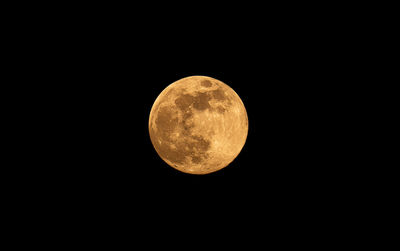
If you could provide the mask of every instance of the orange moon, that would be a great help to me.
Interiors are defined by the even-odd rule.
[[[226,84],[214,78],[203,76],[191,76],[179,80],[166,87],[159,95],[152,106],[149,119],[149,132],[151,141],[159,156],[170,166],[182,172],[193,174],[208,174],[219,170],[230,164],[240,153],[245,143],[248,132],[248,117],[244,104],[236,92]]]

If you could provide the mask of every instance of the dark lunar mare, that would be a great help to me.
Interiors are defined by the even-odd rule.
[[[152,130],[151,139],[161,157],[177,164],[183,164],[186,156],[190,157],[193,163],[201,163],[207,156],[206,152],[210,149],[210,142],[202,137],[197,135],[193,135],[192,128],[195,126],[189,121],[193,116],[193,109],[202,111],[211,108],[209,102],[213,97],[206,93],[196,92],[194,96],[189,94],[181,94],[175,101],[176,107],[181,111],[183,120],[180,124],[178,119],[174,114],[174,107],[163,107],[158,110],[156,119],[156,123],[158,136],[161,140],[160,144],[154,134],[156,133]],[[177,127],[181,127],[182,131],[182,136],[187,139],[182,140],[176,140],[170,136]],[[174,144],[177,148],[172,148],[170,144]]]
[[[212,86],[212,82],[209,80],[202,80],[201,83],[202,86],[205,87],[211,87]]]

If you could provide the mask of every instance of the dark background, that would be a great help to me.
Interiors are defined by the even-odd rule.
[[[335,88],[340,88],[335,73],[340,66],[331,59],[335,50],[331,44],[315,43],[316,38],[322,40],[320,33],[305,31],[281,32],[292,27],[280,28],[269,32],[260,29],[248,34],[235,30],[200,31],[193,27],[184,27],[175,33],[168,32],[164,34],[162,26],[148,35],[145,31],[134,34],[127,34],[117,28],[88,35],[84,32],[82,40],[62,43],[61,56],[67,58],[60,68],[65,77],[63,88],[56,87],[66,99],[66,110],[72,109],[71,131],[79,152],[72,152],[72,157],[79,156],[83,162],[78,161],[77,171],[82,173],[86,179],[93,175],[110,181],[114,185],[128,188],[136,183],[145,185],[148,190],[163,192],[171,187],[177,188],[183,194],[202,193],[206,190],[235,189],[257,186],[260,190],[252,191],[262,194],[264,190],[280,187],[279,192],[291,194],[303,189],[320,193],[319,189],[309,187],[326,183],[332,161],[327,145],[333,134],[332,125],[336,123],[328,115],[335,104],[330,104]],[[157,96],[169,84],[181,78],[193,75],[204,75],[214,77],[228,84],[240,95],[247,109],[249,118],[249,133],[247,142],[241,154],[229,167],[217,173],[204,176],[195,176],[179,173],[164,163],[155,152],[149,139],[147,126],[150,109]],[[102,182],[94,178],[93,182]]]
[[[66,143],[62,153],[66,166],[56,171],[63,184],[72,182],[72,190],[66,189],[67,195],[71,192],[80,199],[111,200],[132,207],[131,200],[159,202],[165,207],[179,208],[183,213],[202,212],[212,213],[215,206],[252,208],[251,203],[265,205],[271,200],[273,205],[285,205],[275,210],[289,210],[293,205],[318,204],[339,189],[334,177],[345,176],[335,160],[335,155],[340,153],[331,142],[336,132],[335,127],[336,121],[329,115],[337,102],[332,103],[334,89],[338,87],[334,72],[340,67],[331,62],[333,48],[323,43],[314,44],[314,39],[322,39],[313,32],[282,34],[280,29],[269,34],[261,29],[253,32],[257,35],[243,34],[234,29],[214,32],[200,31],[193,27],[186,27],[177,33],[146,36],[146,32],[135,35],[109,31],[113,39],[105,37],[102,31],[72,45],[63,41],[60,56],[67,58],[61,67],[62,84],[56,87],[65,102],[65,112],[69,113],[66,120],[61,122]],[[204,75],[216,78],[230,85],[241,97],[247,109],[249,120],[249,134],[244,148],[235,161],[226,168],[210,175],[194,176],[178,172],[162,161],[152,147],[148,132],[148,118],[153,103],[159,94],[166,86],[179,79],[192,75]]]
[[[26,192],[34,197],[34,204],[42,208],[45,202],[45,214],[63,215],[63,220],[100,228],[122,222],[122,229],[126,229],[144,219],[149,223],[141,226],[144,232],[152,232],[154,224],[168,232],[168,226],[180,223],[184,225],[208,227],[208,231],[222,231],[219,226],[235,229],[236,224],[271,226],[268,230],[277,233],[289,226],[297,232],[310,224],[317,229],[328,222],[341,221],[341,214],[356,197],[357,191],[350,183],[356,174],[345,157],[351,154],[351,141],[344,147],[343,132],[349,126],[343,119],[343,104],[352,91],[349,84],[353,79],[347,75],[352,69],[353,56],[349,51],[354,45],[351,39],[352,29],[339,29],[340,24],[333,18],[324,18],[326,11],[316,12],[311,16],[287,6],[279,9],[245,9],[240,11],[212,10],[180,12],[174,15],[168,12],[139,15],[140,10],[98,11],[92,8],[65,13],[55,11],[44,17],[38,16],[39,22],[24,23],[26,37],[31,43],[20,42],[26,58],[23,63],[33,68],[27,75],[34,80],[28,89],[40,94],[35,98],[40,107],[29,108],[36,114],[32,123],[40,129],[33,131],[36,138],[31,144],[35,151],[32,158],[38,167],[26,171],[32,190]],[[179,172],[164,163],[153,148],[148,134],[148,119],[153,102],[165,87],[177,80],[192,75],[205,75],[221,80],[234,89],[241,98],[247,110],[249,119],[249,135],[242,151],[228,167],[208,175],[191,175]],[[185,228],[178,234],[185,234]]]

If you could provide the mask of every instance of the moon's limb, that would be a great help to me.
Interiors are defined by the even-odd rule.
[[[150,112],[149,125],[150,138],[159,156],[169,165],[183,172],[195,174],[204,174],[214,172],[225,167],[235,159],[245,144],[248,131],[248,119],[246,110],[239,96],[227,85],[218,80],[203,76],[193,76],[178,80],[165,88],[157,98]]]

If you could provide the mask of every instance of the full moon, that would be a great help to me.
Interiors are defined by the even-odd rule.
[[[159,156],[170,166],[182,172],[193,174],[208,174],[219,170],[229,165],[240,153],[245,143],[248,132],[248,118],[246,110],[242,101],[236,92],[226,84],[214,78],[203,76],[191,76],[179,80],[166,87],[155,100],[150,113],[149,122],[149,132],[151,141]]]

